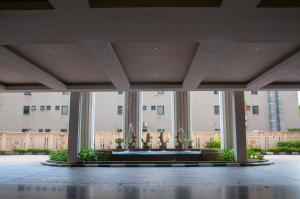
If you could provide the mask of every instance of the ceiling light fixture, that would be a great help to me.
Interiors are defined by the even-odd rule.
[[[158,47],[154,47],[153,49],[154,51],[158,51],[160,49]]]

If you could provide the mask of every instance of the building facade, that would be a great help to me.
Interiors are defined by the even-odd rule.
[[[0,93],[0,131],[14,131],[12,132],[27,131],[44,132],[55,131],[68,132],[69,110],[70,97],[68,93],[34,93],[26,92],[24,93]],[[287,91],[254,91],[250,92],[245,92],[245,105],[247,131],[281,131],[291,129],[300,128],[300,121],[298,99],[297,92]],[[172,132],[174,117],[174,93],[170,91],[149,91],[140,93],[140,108],[141,114],[140,119],[143,131],[158,132]],[[190,93],[190,110],[191,132],[216,132],[220,131],[220,113],[219,96],[217,91],[195,91]],[[95,95],[95,130],[105,132],[123,132],[124,123],[124,92],[97,92]]]

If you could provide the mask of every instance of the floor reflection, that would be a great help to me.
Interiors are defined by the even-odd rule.
[[[293,199],[300,198],[300,186],[293,185],[287,186],[283,185],[269,186],[229,186],[197,185],[176,186],[172,185],[158,186],[160,185],[101,185],[97,184],[81,186],[71,185],[25,185],[19,184],[21,185],[1,185],[0,190],[0,198],[7,199],[21,198],[26,199],[86,199],[134,199],[141,198],[146,199],[150,198],[169,199],[169,198],[176,199],[233,199],[237,198],[246,199]]]

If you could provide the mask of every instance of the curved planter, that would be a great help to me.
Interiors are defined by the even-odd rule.
[[[83,163],[71,164],[60,162],[52,161],[41,162],[42,165],[60,167],[228,167],[249,166],[261,166],[270,165],[274,163],[267,160],[253,161],[241,164],[236,162],[182,162],[136,162],[130,161],[126,162],[118,161],[112,161],[92,162],[88,162],[84,164]]]

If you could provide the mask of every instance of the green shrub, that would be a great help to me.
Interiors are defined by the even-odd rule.
[[[19,154],[24,154],[28,151],[25,149],[19,149],[15,148],[17,149],[13,149],[13,152]]]
[[[273,147],[275,148],[266,149],[266,151],[277,153],[282,152],[300,152],[300,148],[296,148],[292,147],[291,148],[287,147]]]
[[[124,141],[124,139],[122,138],[116,138],[115,141],[115,143],[119,145],[120,147]]]
[[[50,150],[48,149],[28,149],[27,152],[31,152],[33,154],[37,154],[42,153],[49,154],[50,152]]]
[[[262,160],[264,157],[263,153],[262,155],[262,150],[258,148],[251,148],[247,150],[247,155],[248,159],[257,159]]]
[[[291,128],[293,129],[288,129],[289,132],[300,132],[300,128]]]
[[[260,152],[264,152],[263,151],[261,148],[250,148],[246,151]]]
[[[300,148],[300,141],[281,141],[277,143],[278,148],[279,147],[294,148]]]
[[[57,161],[67,162],[68,158],[68,154],[67,150],[61,150],[57,151],[51,151],[49,155],[50,159],[50,160]]]
[[[225,149],[224,150],[220,150],[219,155],[217,159],[217,160],[222,161],[235,161],[235,157],[234,152],[233,150]]]
[[[215,139],[217,140],[211,140],[206,143],[205,148],[215,148],[220,149],[221,147],[221,140],[219,139]]]
[[[191,139],[187,139],[183,142],[185,142],[186,146],[192,146],[193,140]]]
[[[4,151],[0,151],[0,155],[4,155]]]
[[[94,150],[86,148],[84,148],[80,150],[79,155],[79,161],[84,163],[88,161],[97,161],[98,159],[97,155]]]

